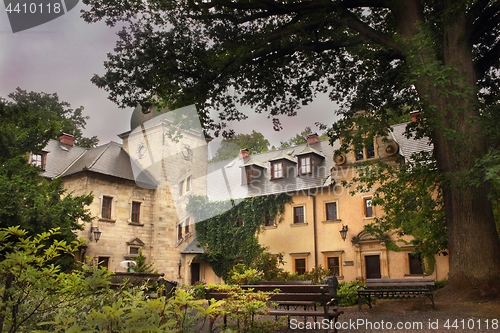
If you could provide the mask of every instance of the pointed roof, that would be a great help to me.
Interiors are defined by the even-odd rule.
[[[273,158],[269,159],[269,162],[272,162],[284,159],[289,161],[293,163],[297,163],[297,162],[291,155],[292,152],[293,154],[293,150],[289,152],[286,152],[286,154],[283,150],[281,151],[280,151],[278,155],[277,155]]]
[[[184,254],[201,254],[205,252],[204,248],[199,245],[199,242],[196,237],[179,253]]]
[[[265,164],[261,162],[250,157],[241,167],[253,166],[257,166],[261,168],[266,169],[267,168]]]
[[[323,158],[325,158],[325,155],[321,152],[316,150],[309,145],[306,145],[306,146],[301,152],[296,154],[296,156],[299,156],[309,154],[314,154]]]
[[[73,175],[81,172],[88,171],[100,174],[107,175],[136,182],[139,186],[147,188],[156,188],[156,183],[153,177],[145,170],[135,177],[132,163],[134,163],[128,154],[121,145],[115,142],[110,142],[104,145],[89,149],[76,146],[71,146],[63,144],[56,140],[50,140],[44,150],[48,152],[46,166],[41,176],[51,179]]]

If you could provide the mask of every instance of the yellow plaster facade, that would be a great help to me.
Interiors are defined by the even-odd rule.
[[[411,263],[416,259],[411,257],[412,247],[399,244],[403,251],[397,252],[387,250],[384,242],[374,238],[364,231],[364,226],[373,221],[373,217],[384,215],[381,207],[371,205],[372,192],[361,193],[353,195],[349,194],[349,190],[341,185],[342,180],[350,181],[356,174],[355,163],[378,160],[393,161],[399,147],[392,139],[386,142],[378,137],[374,143],[374,150],[368,158],[366,148],[362,156],[356,157],[355,150],[346,155],[334,156],[327,156],[337,162],[331,171],[334,184],[328,187],[314,188],[304,191],[292,193],[293,202],[286,205],[282,219],[273,226],[266,226],[259,236],[259,243],[269,247],[272,253],[283,253],[285,264],[283,268],[290,272],[300,272],[304,267],[308,271],[318,266],[331,269],[337,274],[340,281],[363,281],[367,278],[399,278],[424,275]],[[448,257],[437,255],[435,269],[431,276],[437,280],[446,279],[449,270]],[[294,222],[294,210],[303,207],[304,221]],[[346,239],[342,240],[340,231],[346,225],[348,229]]]

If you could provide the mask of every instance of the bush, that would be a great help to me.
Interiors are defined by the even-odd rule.
[[[357,304],[357,290],[365,287],[364,284],[357,281],[353,281],[351,282],[345,282],[339,283],[338,294],[339,306],[351,306]]]
[[[445,279],[441,280],[435,281],[435,290],[439,289],[444,288],[447,283],[447,281],[448,280]]]
[[[228,274],[228,278],[226,282],[229,284],[242,285],[251,285],[260,283],[263,279],[263,275],[253,268],[250,268],[243,264],[237,264]]]

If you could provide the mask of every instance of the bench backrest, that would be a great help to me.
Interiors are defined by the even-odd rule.
[[[260,285],[312,285],[312,280],[305,280],[301,281],[264,281],[260,282]]]
[[[435,280],[431,278],[408,278],[404,279],[366,279],[366,287],[417,287],[422,286],[431,287],[435,285]]]
[[[244,285],[240,286],[242,289],[255,291],[256,292],[260,291],[265,292],[277,292],[271,296],[269,300],[278,302],[281,301],[307,301],[316,302],[324,304],[330,301],[329,290],[328,285],[291,285],[287,284],[281,285]],[[228,298],[228,293],[208,290],[206,292],[206,297],[209,299],[213,298],[217,300]]]

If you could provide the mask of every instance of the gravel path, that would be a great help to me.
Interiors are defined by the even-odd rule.
[[[421,298],[401,300],[378,300],[371,310],[365,304],[361,310],[356,307],[341,308],[345,313],[339,317],[337,325],[339,333],[348,333],[355,332],[359,333],[390,332],[400,333],[425,332],[451,333],[464,332],[500,332],[500,302],[444,302],[436,301],[436,310],[427,303],[427,311],[423,311],[423,302]],[[292,318],[290,325],[276,332],[285,333],[293,333],[297,332],[308,333],[314,333],[325,332],[324,328],[329,327],[328,332],[334,332],[332,324],[322,321],[321,317],[316,324],[311,317],[305,324],[302,318]],[[258,320],[274,319],[262,317]],[[222,320],[218,319],[217,324],[221,324]],[[202,332],[208,332],[205,328]]]

